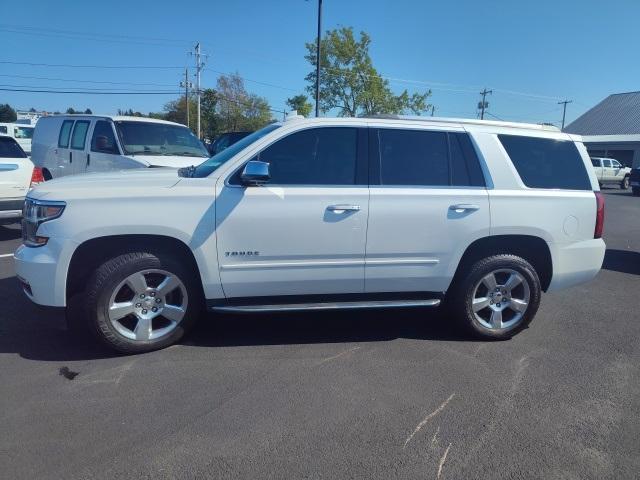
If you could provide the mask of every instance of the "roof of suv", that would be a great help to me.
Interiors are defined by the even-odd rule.
[[[61,114],[59,115],[51,115],[43,118],[63,117],[84,118],[91,118],[110,119],[113,121],[135,121],[149,123],[154,123],[172,125],[184,127],[186,126],[175,122],[158,119],[147,117],[128,116],[112,115],[83,114]]]

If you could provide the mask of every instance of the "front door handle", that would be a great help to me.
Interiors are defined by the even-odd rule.
[[[349,211],[358,211],[362,208],[359,205],[341,204],[337,205],[331,205],[327,207],[327,210],[331,211],[335,213],[340,214]]]
[[[449,209],[454,211],[457,213],[462,213],[466,211],[476,211],[480,209],[481,208],[477,205],[473,204],[457,204],[449,206]]]

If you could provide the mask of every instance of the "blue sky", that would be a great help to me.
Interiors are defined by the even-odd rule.
[[[489,112],[502,120],[560,122],[561,116],[560,99],[573,99],[566,116],[569,122],[609,94],[640,89],[639,36],[637,32],[640,9],[639,0],[582,0],[530,1],[324,0],[323,30],[347,25],[368,32],[372,38],[371,56],[379,73],[394,79],[390,85],[395,91],[432,89],[436,115],[473,117],[482,87],[493,89]],[[162,67],[168,68],[82,68],[18,65],[0,62],[0,88],[39,88],[112,90],[177,91],[186,66],[193,66],[193,59],[186,54],[198,40],[209,57],[203,75],[203,86],[214,86],[219,73],[237,72],[246,79],[247,89],[267,98],[274,109],[285,109],[285,99],[305,90],[304,76],[313,68],[304,60],[305,42],[315,40],[317,0],[144,1],[136,0],[121,1],[31,0],[4,6],[0,26],[0,61],[74,65]],[[50,94],[0,91],[0,101],[17,107],[64,111],[69,106],[106,114],[128,107],[145,112],[161,110],[162,105],[178,95],[112,95]]]

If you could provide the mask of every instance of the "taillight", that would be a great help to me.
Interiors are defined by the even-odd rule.
[[[38,167],[34,167],[32,174],[31,181],[31,186],[38,185],[36,184],[42,183],[45,181],[43,173],[42,168]]]
[[[595,193],[597,208],[596,217],[596,221],[594,234],[594,238],[601,238],[603,234],[604,223],[605,203],[603,194],[598,191],[593,193]]]

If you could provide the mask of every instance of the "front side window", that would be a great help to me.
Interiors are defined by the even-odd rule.
[[[621,168],[621,164],[616,160],[612,160],[613,169],[614,168]]]
[[[119,152],[111,123],[103,120],[97,121],[93,133],[91,143],[91,151],[95,152],[115,154],[119,154]]]
[[[68,148],[69,144],[70,136],[71,132],[74,122],[72,119],[63,121],[59,135],[58,147],[63,148]]]
[[[71,149],[84,150],[85,144],[87,133],[90,123],[89,121],[76,121],[71,138]]]
[[[500,135],[498,137],[517,171],[522,181],[527,187],[534,188],[579,190],[591,190],[591,184],[581,156],[574,142],[554,139],[514,135]]]
[[[0,158],[27,158],[26,154],[14,139],[9,137],[0,137]]]
[[[285,185],[354,185],[356,181],[357,143],[357,129],[348,127],[327,127],[323,128],[313,128],[296,132],[276,142],[258,154],[257,160],[270,164],[270,184]]]
[[[33,136],[34,128],[30,127],[14,127],[14,134],[15,138],[22,139],[31,139]]]
[[[169,124],[139,121],[119,121],[115,123],[125,153],[131,155],[153,155],[199,157],[203,158],[210,156],[202,143],[191,130],[183,126]]]
[[[379,139],[380,183],[384,185],[433,186],[450,186],[450,170],[447,137],[447,132],[419,130],[389,129],[379,129],[378,133]]]

